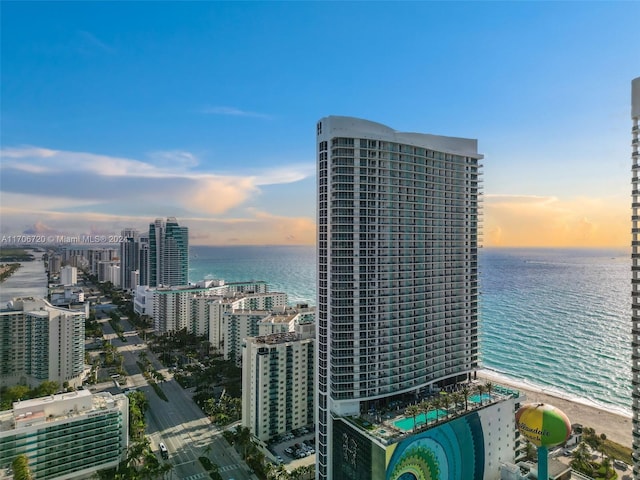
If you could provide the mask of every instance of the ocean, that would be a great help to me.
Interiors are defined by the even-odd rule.
[[[523,384],[530,388],[538,388],[569,398],[631,415],[630,255],[626,249],[510,249],[483,248],[480,255],[482,324],[481,340],[483,366],[498,375]],[[288,293],[290,305],[300,302],[315,304],[315,247],[272,246],[202,247],[191,247],[189,280],[196,281],[206,278],[220,278],[228,281],[263,280],[268,282],[272,291],[282,291]]]

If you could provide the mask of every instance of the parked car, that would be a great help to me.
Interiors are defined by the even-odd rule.
[[[614,459],[613,463],[615,467],[625,470],[628,468],[628,465],[624,462],[618,459]]]

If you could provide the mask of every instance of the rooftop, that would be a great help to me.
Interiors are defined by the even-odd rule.
[[[70,392],[16,402],[14,402],[12,410],[0,411],[0,432],[15,430],[28,427],[42,423],[53,422],[98,412],[116,407],[125,399],[124,395],[113,395],[107,392],[93,394],[86,390]]]
[[[276,333],[264,336],[256,337],[250,337],[246,340],[253,339],[254,343],[263,344],[278,344],[297,341],[301,339],[300,335],[295,332],[286,332],[282,333]]]
[[[385,445],[395,443],[407,437],[438,425],[445,421],[459,417],[478,409],[513,398],[517,398],[523,395],[519,391],[505,386],[493,384],[490,393],[477,393],[476,386],[485,384],[476,381],[468,384],[459,384],[457,392],[461,392],[462,388],[466,387],[469,392],[466,403],[463,399],[456,403],[452,395],[455,391],[447,392],[443,391],[417,396],[413,394],[405,394],[394,397],[384,405],[377,402],[366,411],[361,411],[361,415],[357,417],[343,417],[371,437]],[[406,410],[412,405],[418,406],[415,417],[409,414]]]

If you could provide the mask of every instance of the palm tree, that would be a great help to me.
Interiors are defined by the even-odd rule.
[[[251,441],[251,435],[250,430],[246,427],[240,427],[237,431],[236,439],[239,445],[243,447],[243,459],[245,459],[247,455],[247,450]]]
[[[264,472],[267,480],[275,480],[277,477],[276,468],[272,463],[268,462],[267,462],[264,468]]]
[[[460,393],[463,397],[464,399],[465,411],[469,410],[468,409],[468,399],[471,394],[471,391],[468,386],[464,385],[461,390],[460,388]]]
[[[441,407],[445,410],[447,419],[449,416],[449,409],[450,411],[449,404],[450,402],[449,393],[445,392],[440,392],[440,403]]]
[[[479,396],[480,402],[480,406],[482,406],[483,402],[483,395],[485,392],[485,386],[481,384],[480,384],[476,386],[476,391]]]
[[[599,438],[600,438],[600,440],[598,446],[601,453],[601,459],[605,459],[604,458],[606,447],[606,438],[607,440],[606,434],[602,433]]]
[[[439,420],[439,413],[442,403],[441,399],[437,396],[432,398],[430,402],[434,409],[435,409],[436,415],[436,424]]]
[[[590,456],[586,443],[581,442],[578,447],[574,450],[573,455],[573,459],[571,462],[571,466],[577,470],[583,473],[589,474],[593,470],[589,462]]]
[[[456,391],[451,394],[451,399],[454,404],[454,413],[458,413],[459,406],[462,402],[463,401],[462,394],[458,391]]]
[[[420,413],[420,409],[417,405],[413,404],[407,407],[405,411],[405,414],[409,416],[413,417],[413,421],[414,425],[413,430],[415,433],[416,427],[416,418],[419,413]]]
[[[605,456],[601,462],[601,467],[603,467],[605,471],[605,478],[609,478],[610,471],[612,470],[612,466],[611,459],[607,456],[606,458]]]
[[[492,391],[493,391],[494,385],[491,381],[487,381],[484,385],[485,390],[488,395],[491,395]]]
[[[421,412],[423,412],[425,416],[425,426],[428,425],[428,415],[429,411],[432,407],[431,403],[426,399],[423,399],[418,406],[419,406]]]
[[[276,470],[277,477],[275,477],[279,480],[289,480],[290,476],[288,472],[283,464],[279,464]]]

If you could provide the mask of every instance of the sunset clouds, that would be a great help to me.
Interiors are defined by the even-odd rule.
[[[314,218],[292,218],[268,213],[257,208],[265,201],[261,187],[293,183],[309,177],[315,170],[313,164],[285,165],[244,175],[221,174],[196,170],[200,162],[195,155],[183,151],[153,152],[144,160],[116,157],[84,152],[62,151],[39,147],[27,146],[6,148],[1,151],[2,190],[1,195],[2,233],[20,233],[45,230],[58,233],[87,233],[92,230],[115,232],[132,225],[142,229],[156,216],[174,215],[193,229],[194,243],[222,244],[227,243],[255,244],[260,243],[313,243],[315,236]]]
[[[555,247],[581,246],[585,247],[630,246],[630,200],[624,195],[601,198],[579,197],[564,199],[556,197],[504,195],[495,195],[487,194],[484,200],[484,245],[489,247],[494,246],[532,246]]]

